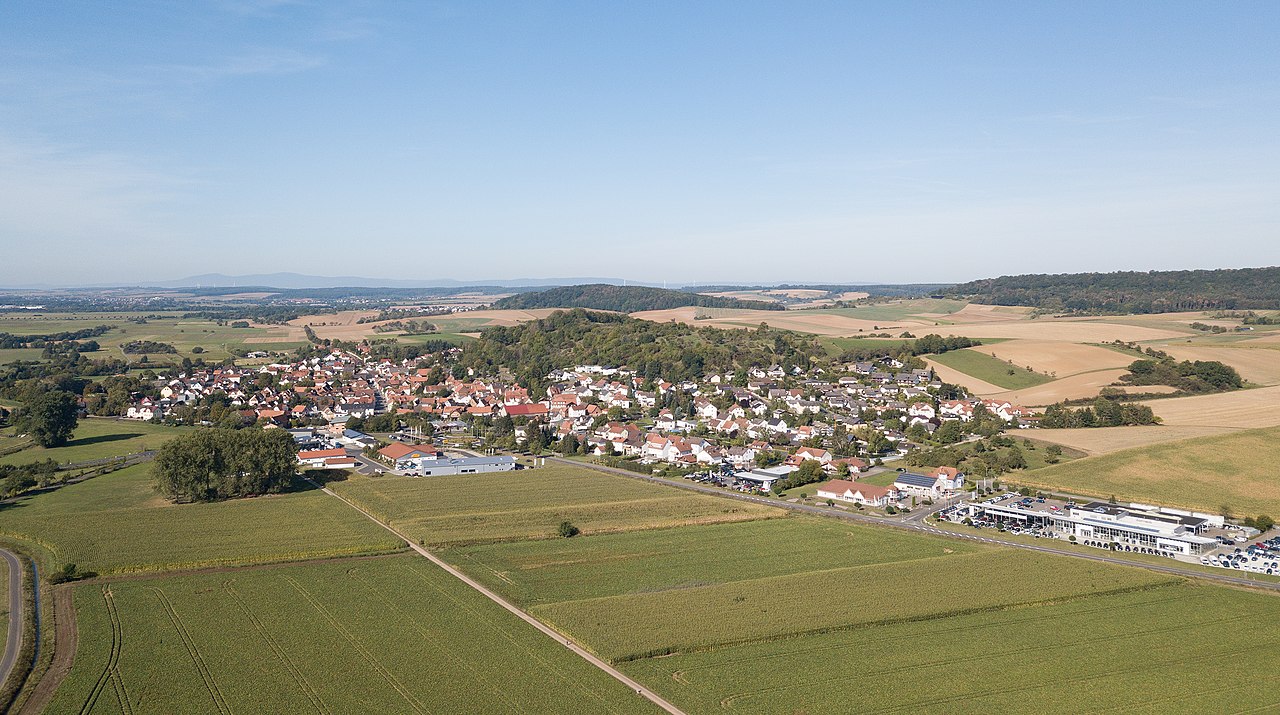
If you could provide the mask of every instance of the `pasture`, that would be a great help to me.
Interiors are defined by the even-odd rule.
[[[1226,504],[1238,515],[1280,514],[1280,481],[1276,480],[1274,464],[1280,459],[1280,428],[1272,427],[1140,447],[1017,475],[1016,480],[1034,486],[1066,490],[1075,493],[1105,497],[1115,494],[1120,499],[1217,512]]]
[[[420,557],[401,556],[77,586],[74,595],[80,639],[73,667],[53,698],[49,712],[125,713],[334,712],[411,713],[581,712],[586,713],[648,713],[653,707],[613,679]]]
[[[1029,369],[1023,365],[1012,364],[978,349],[961,349],[932,356],[931,360],[959,371],[978,380],[1001,387],[1006,390],[1016,390],[1043,384],[1052,381],[1051,376]]]
[[[865,713],[956,713],[1033,712],[1057,715],[1085,713],[1270,712],[1280,707],[1280,696],[1274,688],[1261,686],[1280,665],[1280,629],[1258,627],[1280,617],[1280,600],[1273,596],[1183,582],[1152,589],[907,622],[881,624],[790,639],[754,643],[626,663],[620,669],[645,682],[687,712],[796,713],[856,712]],[[945,601],[951,590],[926,588],[914,597]]]
[[[767,506],[742,503],[688,492],[578,467],[559,465],[512,472],[411,478],[390,476],[372,478],[354,475],[347,480],[330,484],[330,488],[404,533],[429,545],[438,545],[548,538],[554,536],[561,521],[569,520],[585,534],[629,531],[685,525],[768,518],[786,514],[782,510]]]
[[[441,555],[494,590],[504,592],[522,606],[600,597],[665,592],[819,570],[883,563],[899,563],[973,551],[977,548],[967,543],[923,538],[902,532],[809,517],[792,517],[740,523],[708,525],[573,538],[459,547],[444,551]]]
[[[980,611],[1000,610],[1150,587],[1168,582],[1170,578],[1141,570],[1027,552],[990,549],[908,561],[816,570],[683,589],[568,601],[534,606],[530,612],[616,662],[861,627],[897,621],[925,620]],[[936,592],[922,591],[922,584],[946,584]],[[593,579],[590,569],[582,569],[577,578]]]
[[[63,447],[47,448],[32,445],[20,451],[0,457],[0,464],[20,464],[51,459],[62,464],[70,462],[74,463],[102,459],[156,449],[165,442],[189,429],[130,420],[119,420],[111,418],[81,418],[69,443]]]
[[[0,534],[28,544],[47,570],[73,562],[83,571],[110,573],[174,570],[239,565],[387,552],[403,548],[403,543],[349,507],[316,490],[200,504],[173,504],[160,498],[152,489],[148,464],[143,464],[42,493],[30,493],[0,507]]]

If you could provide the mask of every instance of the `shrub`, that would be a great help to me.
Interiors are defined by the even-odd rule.
[[[569,538],[580,534],[580,530],[568,520],[561,522],[557,530],[557,533],[560,537]]]

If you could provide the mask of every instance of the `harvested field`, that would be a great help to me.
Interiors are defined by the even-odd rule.
[[[1280,425],[1280,386],[1267,387],[1208,395],[1157,400],[1150,403],[1157,416],[1161,417],[1165,425],[1247,428],[1263,427]]]
[[[1192,426],[1124,426],[1120,427],[1036,430],[1035,434],[1037,439],[1084,451],[1090,455],[1106,454],[1131,448],[1206,436],[1237,432],[1237,428]]]
[[[503,713],[512,712],[649,713],[653,706],[616,681],[423,558],[408,555],[389,558],[77,586],[73,592],[81,639],[71,670],[55,694],[47,712],[138,713]]]
[[[775,328],[820,335],[847,336],[871,332],[901,330],[917,326],[915,322],[908,323],[889,321],[861,320],[850,318],[832,311],[761,311],[733,309],[683,307],[674,309],[633,313],[632,317],[658,322],[679,322],[701,327],[714,327],[730,329],[754,328],[763,323]],[[696,319],[699,315],[711,316],[705,319]]]
[[[922,358],[937,374],[943,381],[963,386],[975,394],[984,396],[1007,391],[1003,387],[986,382],[951,367],[943,364],[930,357]]]
[[[1264,348],[1232,347],[1209,347],[1174,343],[1170,344],[1153,346],[1180,360],[1188,360],[1219,361],[1236,369],[1244,379],[1258,385],[1280,385],[1280,351]]]
[[[318,337],[351,341],[372,337],[393,337],[396,333],[376,333],[375,328],[390,321],[358,323],[359,318],[376,316],[378,311],[346,311],[333,315],[303,316],[289,323],[299,329],[309,324]],[[437,316],[425,316],[421,319],[434,324],[443,332],[457,332],[473,330],[494,326],[509,326],[545,317],[553,313],[558,309],[536,309],[532,310],[476,310]]]
[[[1136,325],[1090,321],[1055,320],[1042,318],[1037,320],[1010,320],[999,322],[975,323],[961,323],[947,326],[939,333],[980,338],[988,337],[1078,343],[1102,343],[1116,340],[1133,341],[1162,340],[1184,336],[1188,333]]]
[[[1060,378],[1107,368],[1125,368],[1137,358],[1129,357],[1117,351],[1096,346],[1045,340],[1009,340],[1004,342],[972,348],[976,352],[982,352],[1041,373],[1048,373]]]
[[[1097,396],[1102,388],[1110,386],[1128,371],[1124,369],[1110,369],[1078,374],[1033,387],[998,393],[988,396],[1027,406],[1044,406],[1064,400],[1093,397]],[[1160,390],[1143,390],[1147,392],[1157,392]]]
[[[1275,478],[1275,463],[1280,460],[1280,428],[1250,430],[1135,448],[1065,464],[1057,465],[1019,475],[1018,480],[1033,486],[1062,489],[1099,498],[1114,494],[1120,501],[1134,501],[1216,512],[1226,503],[1238,514],[1280,513],[1280,481]]]

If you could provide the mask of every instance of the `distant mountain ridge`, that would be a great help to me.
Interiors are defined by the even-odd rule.
[[[774,302],[745,300],[710,296],[676,290],[638,286],[620,286],[604,284],[588,284],[558,287],[543,291],[529,292],[504,298],[494,303],[492,307],[500,309],[581,308],[629,313],[653,310],[661,310],[691,306],[701,307],[767,310],[783,310],[784,306]]]
[[[269,287],[285,289],[332,288],[349,287],[390,288],[427,288],[481,286],[504,286],[517,287],[540,286],[557,286],[573,283],[624,283],[621,279],[592,277],[578,278],[550,278],[546,279],[526,278],[503,280],[407,279],[393,279],[350,276],[317,276],[286,272],[233,276],[218,273],[197,275],[175,280],[143,283],[142,286],[168,288],[225,287]]]

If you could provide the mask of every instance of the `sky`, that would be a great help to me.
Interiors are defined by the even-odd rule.
[[[599,276],[672,283],[772,283],[954,282],[1006,274],[1280,265],[1280,3],[1270,2],[680,2],[328,2],[253,0],[95,2],[12,0],[0,3],[0,285],[134,283],[216,272],[234,275],[279,272],[405,279],[500,279]]]

